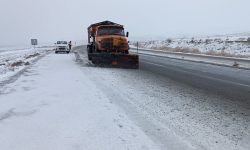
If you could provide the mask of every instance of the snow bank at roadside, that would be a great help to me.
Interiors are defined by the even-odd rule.
[[[27,48],[9,49],[5,48],[3,49],[5,50],[1,49],[0,56],[0,82],[5,80],[7,78],[16,74],[31,64],[37,59],[42,56],[50,52],[53,48],[51,47],[42,47],[38,48]]]
[[[186,38],[181,38],[171,39],[161,40],[147,41],[139,42],[139,47],[144,48],[168,50],[180,52],[199,53],[203,53],[211,55],[218,55],[231,56],[250,57],[250,35],[246,34],[241,34],[243,35],[236,35],[218,36],[208,37]]]

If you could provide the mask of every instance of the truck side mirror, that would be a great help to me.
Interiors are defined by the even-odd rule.
[[[129,37],[129,32],[127,32],[126,35],[126,37]]]

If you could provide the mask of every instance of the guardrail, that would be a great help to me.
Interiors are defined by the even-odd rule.
[[[217,65],[232,67],[246,69],[250,69],[250,59],[240,58],[229,57],[215,56],[200,54],[196,54],[177,52],[172,52],[161,50],[143,49],[139,48],[138,51],[139,54],[150,55],[161,57],[165,57],[174,59],[178,59],[182,60],[189,61],[204,63],[210,64]],[[137,53],[137,48],[132,47],[130,51],[134,53]]]

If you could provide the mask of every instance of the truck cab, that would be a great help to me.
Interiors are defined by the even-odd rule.
[[[88,32],[89,36],[88,41],[89,45],[88,46],[88,51],[89,49],[90,53],[95,52],[100,53],[98,52],[118,53],[128,54],[129,52],[129,47],[128,42],[126,37],[128,37],[128,32],[125,36],[124,28],[123,25],[117,24],[109,21],[105,21],[99,23],[93,24],[88,28]]]
[[[125,35],[124,29],[122,26],[112,25],[104,25],[97,27],[96,32],[95,46],[98,51],[104,52],[115,52],[113,51],[120,53],[128,53],[129,47],[128,42]]]

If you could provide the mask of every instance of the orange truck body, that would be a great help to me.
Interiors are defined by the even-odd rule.
[[[103,64],[115,66],[119,67],[128,66],[128,68],[138,68],[139,60],[139,59],[138,55],[133,54],[129,54],[129,44],[126,37],[128,37],[128,31],[126,35],[125,34],[123,25],[108,21],[104,21],[102,22],[96,23],[89,26],[87,30],[88,30],[88,47],[87,45],[88,52],[88,57],[93,63],[98,64]]]
[[[118,24],[109,21],[99,22],[101,23],[92,24],[88,29],[89,38],[89,43],[93,43],[95,47],[98,51],[106,52],[111,51],[115,52],[128,53],[129,47],[128,42],[124,34],[113,35],[107,34],[103,35],[99,35],[97,34],[99,29],[102,28],[107,28],[112,29],[112,28],[124,30],[124,28],[122,25]]]

